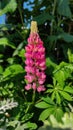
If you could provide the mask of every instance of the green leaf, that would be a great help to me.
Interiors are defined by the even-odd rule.
[[[59,105],[61,103],[61,99],[59,94],[60,93],[56,92],[56,100]]]
[[[66,79],[70,77],[71,73],[71,70],[69,69],[73,69],[73,68],[70,64],[63,62],[61,62],[55,69],[53,73],[55,78],[58,82],[61,87],[64,87],[65,81]]]
[[[6,125],[9,126],[15,127],[19,122],[20,121],[15,120],[13,121],[11,121]]]
[[[48,41],[52,42],[57,41],[58,37],[57,39],[57,35],[51,35],[47,37],[47,43]]]
[[[23,48],[21,51],[20,50],[18,54],[19,56],[20,57],[24,58],[25,50]]]
[[[14,49],[16,48],[15,45],[6,38],[4,37],[5,38],[0,38],[0,45],[7,46],[5,45],[9,46]]]
[[[68,55],[68,59],[70,63],[73,63],[73,52],[72,54],[71,49],[68,48],[68,52],[67,53]]]
[[[51,115],[53,113],[54,109],[54,107],[52,108],[53,107],[49,108],[43,111],[40,115],[39,120],[42,120],[43,121],[49,117],[49,115]]]
[[[65,91],[69,93],[73,94],[73,87],[67,86],[64,88],[64,92]]]
[[[49,57],[47,58],[46,59],[46,66],[48,67],[52,66],[51,67],[55,68],[57,66]]]
[[[72,17],[71,11],[69,5],[69,0],[58,0],[58,12],[59,14],[67,17],[70,18]]]
[[[61,86],[64,86],[65,76],[64,71],[60,70],[58,71],[54,74],[55,78],[59,83]]]
[[[59,121],[55,118],[55,116],[53,115],[50,116],[49,120],[45,120],[43,126],[38,129],[38,130],[72,130],[73,127],[73,113],[65,113],[64,116],[61,118],[61,121]],[[57,112],[56,112],[57,113]],[[58,114],[57,115],[58,115]],[[59,117],[59,116],[58,117]]]
[[[37,21],[38,25],[42,24],[46,21],[48,20],[52,20],[53,19],[53,15],[52,17],[49,13],[43,13],[41,14],[36,17],[34,17],[34,20]]]
[[[28,129],[33,130],[37,128],[37,125],[35,123],[27,122],[21,125],[20,123],[20,121],[15,129],[16,130],[21,130]]]
[[[14,58],[12,57],[10,58],[8,58],[7,61],[9,64],[13,64],[14,62]]]
[[[2,15],[8,12],[11,12],[9,13],[16,11],[14,10],[18,7],[17,6],[16,0],[3,0],[0,2],[1,6],[0,11],[0,15]]]
[[[48,40],[52,42],[55,41],[59,40],[57,39],[62,39],[68,43],[71,42],[73,42],[73,35],[72,35],[68,33],[62,32],[64,33],[62,33],[58,35],[54,35],[49,37]]]
[[[54,105],[54,103],[51,98],[47,97],[46,98],[42,98],[42,100],[51,105]]]
[[[38,128],[36,127],[38,126],[34,123],[28,122],[26,123],[24,123],[28,126],[26,127],[30,129],[31,127],[31,130]]]
[[[22,44],[21,42],[13,53],[13,56],[19,55],[17,54],[20,52],[24,45],[23,41]],[[23,54],[23,56],[24,56],[24,55]]]
[[[35,105],[37,108],[48,108],[49,106],[49,104],[43,101]]]
[[[53,87],[53,85],[49,84],[48,83],[47,87],[52,89]]]
[[[63,33],[62,35],[61,33],[61,36],[65,41],[69,43],[69,42],[73,42],[73,35],[71,35],[67,33]]]
[[[60,96],[63,96],[63,98],[69,101],[72,101],[72,97],[66,92],[64,91],[60,91],[58,92],[62,95]]]
[[[58,121],[61,121],[63,114],[64,114],[62,109],[64,109],[60,107],[56,107],[54,110],[54,113],[53,114]]]
[[[0,74],[4,73],[3,72],[3,68],[0,64]]]
[[[0,30],[5,31],[10,30],[14,27],[13,26],[12,24],[6,24],[8,23],[4,24],[0,24]]]
[[[13,64],[15,65],[12,65],[6,68],[4,72],[3,71],[3,76],[4,78],[10,75],[11,77],[17,74],[24,72],[24,70],[21,65],[17,64]]]
[[[56,96],[55,91],[51,94],[51,99],[54,100]]]
[[[45,92],[48,93],[52,93],[53,91],[53,89],[49,89]]]

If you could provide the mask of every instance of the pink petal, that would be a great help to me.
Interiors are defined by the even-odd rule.
[[[31,84],[27,84],[25,87],[26,90],[30,90],[31,88]]]
[[[46,90],[44,86],[42,85],[43,86],[39,86],[37,89],[38,92],[45,91]]]

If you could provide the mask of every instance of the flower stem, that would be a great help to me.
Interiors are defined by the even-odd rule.
[[[57,0],[54,0],[54,4],[52,12],[53,17],[55,14],[56,7],[57,1]],[[51,30],[50,34],[52,35],[53,31],[54,19],[52,19],[51,24]]]
[[[32,100],[32,104],[34,104],[35,100],[35,91],[33,91]]]

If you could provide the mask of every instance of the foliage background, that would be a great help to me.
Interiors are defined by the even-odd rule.
[[[4,13],[6,15],[6,19],[5,24],[0,24],[0,126],[3,130],[6,129],[18,130],[18,129],[22,130],[27,129],[31,130],[32,129],[37,129],[44,124],[43,128],[41,128],[47,130],[47,127],[45,123],[47,119],[47,125],[49,125],[53,126],[49,129],[55,129],[54,127],[57,127],[57,129],[73,128],[72,123],[71,123],[73,119],[73,108],[72,110],[73,102],[73,0],[31,0],[33,1],[27,0],[1,0],[0,3],[0,13],[1,17]],[[30,23],[32,20],[36,20],[38,24],[40,38],[44,41],[44,45],[46,49],[46,67],[47,65],[46,74],[47,76],[45,84],[46,88],[46,92],[40,94],[36,93],[35,100],[35,102],[32,101],[33,93],[32,91],[28,92],[25,91],[24,87],[26,83],[25,82],[24,77],[25,73],[24,66],[25,56],[24,58],[25,49],[24,49],[27,44],[27,39],[29,35],[30,31]],[[63,122],[63,124],[58,125],[57,121],[58,122],[62,124],[62,118],[65,118],[66,122]],[[52,115],[52,122],[50,121],[51,117],[51,113]],[[55,125],[52,123],[55,122]],[[6,105],[7,102],[7,107]]]

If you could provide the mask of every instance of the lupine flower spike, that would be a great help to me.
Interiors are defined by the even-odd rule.
[[[25,48],[26,53],[25,54],[26,59],[25,61],[26,67],[25,65],[25,70],[27,74],[26,73],[25,80],[27,81],[27,85],[25,87],[26,90],[34,89],[33,90],[38,92],[45,91],[44,83],[45,81],[46,76],[44,70],[45,72],[46,67],[45,60],[45,49],[43,45],[43,42],[40,38],[38,33],[37,24],[35,21],[32,21],[31,24],[31,31],[30,35],[28,39],[28,43],[26,47]]]

